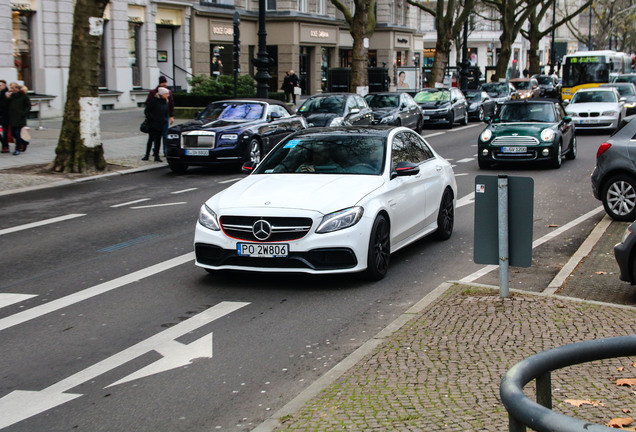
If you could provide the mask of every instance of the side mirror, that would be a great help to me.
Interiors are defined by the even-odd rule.
[[[565,116],[564,115],[563,120],[566,123],[570,123],[572,120],[573,119],[569,116]]]
[[[619,100],[619,102],[624,102],[622,103],[626,102],[627,99],[625,97],[621,97]]]
[[[491,117],[487,116],[484,118],[484,122],[488,123],[489,124],[491,123],[493,119]]]
[[[200,112],[200,111],[196,113],[194,118],[196,119],[194,120],[199,120],[201,116],[202,112]]]
[[[570,104],[570,100],[568,99],[565,100],[563,100],[562,103],[565,107],[566,106]]]
[[[420,172],[420,168],[416,164],[409,162],[401,161],[403,162],[398,162],[396,166],[394,171],[391,176],[392,179],[399,176],[410,176],[418,174]]]
[[[353,108],[350,110],[350,114],[356,114],[360,112],[360,109],[358,108]]]
[[[242,167],[242,173],[245,174],[249,174],[253,171],[257,164],[255,162],[251,161],[248,161],[244,163]]]
[[[272,112],[270,115],[270,121],[273,121],[278,119],[281,118],[280,114],[276,112]]]

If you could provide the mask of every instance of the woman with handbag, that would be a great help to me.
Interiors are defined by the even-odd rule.
[[[149,127],[148,138],[145,155],[141,160],[147,161],[152,148],[155,162],[162,162],[159,156],[164,127],[169,117],[169,113],[168,100],[170,96],[170,91],[164,87],[158,87],[157,92],[147,103],[144,112]]]
[[[13,81],[9,86],[9,90],[6,94],[7,100],[7,109],[9,116],[9,123],[11,131],[11,135],[15,141],[15,148],[14,155],[18,155],[22,152],[26,151],[29,142],[23,139],[21,132],[22,128],[26,126],[28,115],[31,109],[31,103],[27,94],[28,88]]]

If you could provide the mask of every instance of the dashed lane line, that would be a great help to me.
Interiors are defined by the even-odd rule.
[[[87,214],[68,214],[68,215],[52,218],[36,222],[21,225],[13,227],[0,230],[0,235],[3,235],[16,232],[38,227],[68,220],[84,216]]]

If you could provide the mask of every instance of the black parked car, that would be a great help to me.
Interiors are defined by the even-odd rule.
[[[225,164],[240,166],[247,161],[259,162],[264,155],[281,140],[290,134],[307,127],[305,119],[295,115],[283,102],[267,99],[234,99],[211,103],[190,122],[173,126],[167,132],[167,162],[174,173],[184,173],[189,166],[211,166]]]
[[[373,113],[364,98],[357,94],[349,93],[324,93],[309,97],[297,111],[298,114],[306,118],[309,127],[331,127],[345,125],[368,125],[372,124],[373,118]]]
[[[419,106],[414,100],[412,96],[404,92],[384,92],[380,93],[368,94],[365,99],[373,111],[373,124],[409,127],[417,132],[421,132],[423,122],[422,117],[422,112]]]
[[[554,75],[534,75],[533,77],[538,81],[539,87],[541,91],[540,96],[550,98],[557,99],[561,99],[561,85],[558,78]]]
[[[469,119],[475,119],[483,122],[486,117],[495,117],[497,110],[497,102],[489,96],[485,91],[479,90],[466,90],[465,94],[468,104],[468,113]]]
[[[591,177],[593,196],[602,201],[605,210],[612,219],[620,221],[634,221],[636,217],[636,154],[633,143],[636,138],[636,116],[627,117],[616,131],[611,135],[607,141],[602,143],[597,151],[596,165]]]
[[[442,123],[447,124],[449,128],[453,127],[454,123],[458,121],[465,126],[468,122],[468,105],[465,97],[459,89],[452,87],[450,88],[426,88],[416,94],[414,99],[421,107],[423,116],[424,124],[429,124]]]

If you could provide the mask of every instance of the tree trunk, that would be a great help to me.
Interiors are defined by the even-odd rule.
[[[533,31],[532,26],[529,33],[530,37],[529,39],[530,45],[528,52],[529,62],[529,69],[530,76],[540,73],[540,64],[539,49],[540,39],[538,31]]]
[[[434,56],[434,60],[429,85],[430,87],[434,87],[436,83],[443,83],[443,80],[449,57],[451,44],[448,33],[438,28],[436,46]]]
[[[100,140],[99,115],[99,96],[98,91],[103,21],[99,21],[109,0],[76,0],[75,6],[69,76],[63,121],[52,169],[57,172],[69,172],[76,173],[105,170],[106,165]]]
[[[368,57],[367,50],[364,46],[364,39],[366,36],[366,19],[358,18],[358,11],[356,11],[354,23],[350,30],[353,39],[352,56],[351,87],[350,91],[356,92],[358,87],[363,86],[368,86]]]

